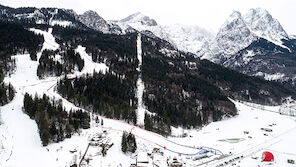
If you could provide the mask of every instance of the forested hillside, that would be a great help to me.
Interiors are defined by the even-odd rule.
[[[65,46],[61,46],[58,50],[54,51],[50,50],[45,50],[43,51],[39,60],[39,65],[37,71],[37,75],[39,78],[43,78],[47,76],[60,76],[63,74],[67,74],[72,73],[75,71],[80,71],[82,70],[84,66],[84,62],[79,54],[75,52],[74,48]]]
[[[31,119],[35,120],[38,126],[40,138],[44,146],[48,145],[51,142],[57,142],[62,141],[66,138],[70,138],[73,133],[79,132],[80,128],[86,129],[90,127],[90,119],[89,114],[81,110],[75,111],[69,111],[69,113],[65,110],[60,102],[48,99],[50,98],[44,94],[42,98],[36,97],[38,96],[33,97],[26,93],[24,97],[24,112],[28,114]]]
[[[119,75],[114,75],[110,73],[105,74],[99,73],[93,73],[95,74],[79,78],[69,79],[63,79],[57,84],[58,88],[58,92],[63,96],[75,104],[83,107],[100,115],[107,116],[105,117],[120,119],[132,124],[137,124],[137,119],[135,111],[135,86],[130,80],[121,78]]]
[[[0,21],[0,60],[4,63],[1,63],[1,67],[5,72],[10,70],[12,65],[11,55],[17,54],[18,53],[22,54],[27,53],[31,55],[31,57],[32,57],[36,56],[37,52],[41,49],[43,41],[43,36],[34,34],[34,33],[26,29],[23,25],[15,23],[5,22]]]
[[[130,79],[135,80],[137,75],[135,69],[138,64],[136,57],[136,34],[121,35],[109,34],[103,34],[100,32],[92,30],[84,30],[72,28],[63,28],[56,25],[53,29],[53,33],[56,39],[59,44],[67,43],[73,47],[77,47],[79,45],[86,47],[86,51],[91,55],[94,62],[106,63],[106,64],[110,69],[110,71],[113,71],[118,74],[123,75]]]

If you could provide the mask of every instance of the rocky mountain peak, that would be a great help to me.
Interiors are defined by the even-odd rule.
[[[120,22],[131,23],[141,23],[142,25],[151,26],[156,26],[157,24],[157,22],[153,19],[151,19],[151,18],[147,16],[142,14],[141,12],[136,12],[138,13],[135,13],[121,20],[120,21]]]
[[[240,12],[236,11],[234,11],[225,22],[221,27],[214,41],[211,45],[210,48],[210,52],[208,52],[205,56],[204,54],[204,58],[209,59],[215,62],[219,62],[231,55],[250,45],[251,43],[257,39],[257,38],[249,29],[245,23],[242,17]]]
[[[233,22],[235,20],[242,19],[242,16],[240,12],[238,11],[233,11],[229,17],[227,18],[227,22]]]
[[[260,8],[255,8],[257,9],[250,9],[243,17],[243,18],[245,22],[252,32],[253,32],[260,37],[262,37],[276,44],[282,44],[282,39],[288,39],[288,35],[287,34],[277,19],[273,18],[269,13],[269,12],[264,9]]]
[[[96,12],[92,10],[87,10],[89,11],[86,11],[82,14],[84,15],[88,15],[96,17],[100,17],[97,12]]]
[[[84,24],[88,27],[97,30],[102,31],[104,33],[108,33],[110,28],[107,22],[100,16],[94,11],[90,10],[83,13],[83,14],[78,16],[78,19]]]

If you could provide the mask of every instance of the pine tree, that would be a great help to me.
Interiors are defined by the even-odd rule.
[[[52,139],[56,134],[57,136],[57,130],[54,122],[53,122],[50,127],[50,130],[49,131]],[[54,138],[55,141],[58,139]]]
[[[95,121],[96,123],[100,123],[100,121],[97,115]]]
[[[127,141],[127,150],[130,152],[134,153],[136,151],[137,147],[136,140],[135,141],[135,137],[131,132],[128,134]]]
[[[47,146],[49,142],[50,135],[47,121],[44,118],[44,113],[42,113],[39,120],[39,126],[40,124],[39,129],[40,139],[41,139],[43,146]]]
[[[124,131],[122,135],[122,137],[121,148],[122,152],[126,153],[127,151],[127,133]]]
[[[103,127],[104,124],[103,119],[101,119],[101,124]]]
[[[68,123],[66,126],[66,138],[70,138],[71,136],[72,129]]]
[[[13,87],[9,82],[8,89],[8,97],[10,101],[13,99],[14,95],[14,92]]]
[[[145,112],[144,122],[144,126],[146,130],[152,130],[152,121],[150,116],[146,113]]]

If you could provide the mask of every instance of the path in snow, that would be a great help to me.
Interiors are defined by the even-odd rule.
[[[81,72],[77,73],[75,73],[76,75],[81,76],[83,74],[93,74],[94,71],[98,73],[100,72],[104,73],[108,71],[109,71],[109,67],[104,63],[97,63],[93,62],[92,57],[85,52],[86,48],[81,46],[82,45],[78,45],[78,47],[74,50],[79,53],[81,57],[84,61],[84,66]]]
[[[137,69],[139,76],[138,74],[138,79],[136,84],[137,86],[136,94],[137,98],[137,124],[140,125],[144,125],[144,119],[146,110],[144,105],[143,102],[144,84],[142,80],[142,49],[141,34],[139,33],[137,37],[137,58],[139,62]]]
[[[50,28],[49,27],[48,31],[43,31],[39,29],[31,28],[30,27],[30,31],[32,31],[37,34],[43,35],[44,39],[44,41],[43,46],[41,50],[37,55],[37,62],[39,62],[39,60],[43,51],[46,49],[50,50],[54,50],[54,51],[58,49],[60,44],[56,43],[55,39],[52,34],[52,30],[54,29]]]

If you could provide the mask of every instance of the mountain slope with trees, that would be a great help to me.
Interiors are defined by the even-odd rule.
[[[201,126],[210,122],[220,120],[224,117],[236,115],[236,110],[234,105],[228,98],[253,102],[264,104],[280,104],[281,100],[289,96],[295,96],[296,92],[279,84],[241,74],[210,62],[206,60],[199,60],[193,55],[176,50],[170,43],[155,37],[154,38],[142,35],[143,62],[142,71],[142,75],[145,86],[144,98],[144,102],[150,112],[157,113],[156,117],[150,117],[146,116],[146,122],[160,125],[156,127],[150,126],[146,126],[147,129],[166,135],[170,133],[170,125],[188,128]],[[130,100],[124,100],[126,104],[131,103],[130,105],[135,109],[135,100],[131,100],[135,95],[135,91],[136,80],[138,76],[136,69],[138,62],[136,58],[136,34],[117,35],[109,34],[104,34],[91,30],[80,30],[69,28],[54,27],[53,33],[60,43],[68,43],[74,46],[81,44],[86,47],[86,51],[92,56],[93,61],[106,63],[110,68],[110,72],[120,80],[119,78],[124,78],[121,84],[125,82],[129,83],[131,91],[129,95]],[[78,102],[82,99],[77,96],[83,92],[83,85],[87,87],[83,94],[90,102],[93,96],[104,92],[95,87],[96,84],[88,84],[77,77],[74,82],[81,82],[81,89],[75,86],[70,89],[75,89],[72,101]],[[63,97],[72,97],[66,90]],[[115,101],[110,101],[110,106],[117,106]],[[98,89],[97,91],[85,91],[89,89]],[[97,75],[91,76],[86,80],[97,77]],[[117,97],[109,93],[111,99]],[[106,99],[101,99],[100,102],[106,102]],[[94,103],[86,102],[93,107]],[[116,119],[122,119],[122,116],[117,116]],[[103,83],[95,81],[104,87]],[[66,82],[63,79],[61,83]],[[105,109],[101,111],[109,111]],[[114,117],[114,113],[110,115]],[[162,125],[163,128],[158,128]]]
[[[276,83],[238,73],[205,60],[198,59],[195,55],[177,50],[172,44],[155,36],[143,33],[141,38],[143,55],[142,76],[145,87],[143,99],[145,107],[153,114],[145,116],[145,129],[166,135],[170,135],[170,126],[189,128],[199,127],[214,121],[218,121],[226,117],[230,117],[238,114],[235,106],[229,98],[271,105],[280,104],[283,99],[290,96],[294,98],[296,94],[294,90]],[[139,32],[130,33],[123,35],[107,34],[82,26],[68,26],[64,27],[44,22],[45,26],[54,28],[52,32],[57,42],[62,47],[57,52],[45,51],[41,56],[38,76],[43,77],[50,75],[56,76],[65,75],[58,83],[57,89],[61,95],[73,103],[93,112],[113,118],[124,120],[136,125],[136,111],[137,101],[135,96],[136,88],[136,82],[139,76],[138,70],[137,45],[136,39]],[[67,79],[66,74],[75,70],[80,70],[86,65],[73,50],[80,45],[86,47],[86,51],[92,58],[93,62],[104,63],[110,68],[106,74],[96,73],[77,78]],[[53,8],[41,10],[48,10],[52,15],[51,19],[58,19],[68,21],[70,16],[76,21],[73,12]],[[40,9],[23,8],[18,10],[23,16]],[[41,41],[38,35],[32,43],[33,55],[40,47],[35,46]],[[51,58],[63,53],[64,64]],[[37,26],[25,22],[26,27]],[[59,15],[65,12],[71,15]]]

